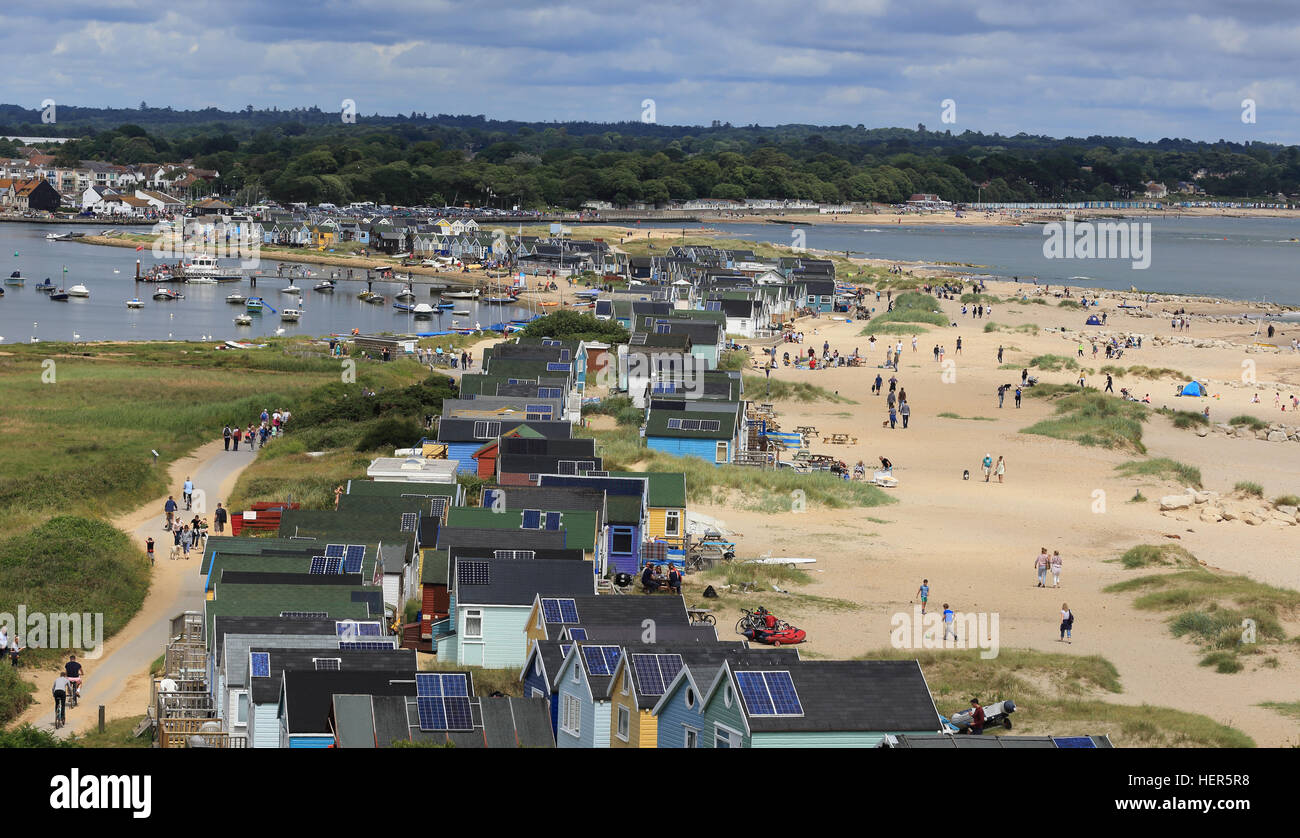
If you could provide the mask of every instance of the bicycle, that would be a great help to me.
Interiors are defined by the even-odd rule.
[[[756,610],[752,611],[746,609],[742,609],[743,616],[741,617],[736,626],[736,634],[742,634],[748,630],[766,628],[766,624],[765,617],[769,614],[764,607],[760,606]]]
[[[79,697],[80,683],[69,678],[70,688],[65,698],[65,703],[75,708],[79,702]]]
[[[55,704],[54,729],[62,728],[66,723],[66,718],[65,707],[66,699],[62,699],[56,693],[54,696]]]

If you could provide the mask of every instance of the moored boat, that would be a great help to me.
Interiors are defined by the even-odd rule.
[[[291,284],[281,289],[281,293],[290,294],[301,294],[301,289],[297,286]]]
[[[54,291],[56,287],[54,283],[47,277],[44,282],[36,284],[34,287],[38,292],[50,292]]]
[[[332,293],[335,288],[334,282],[327,280],[317,284],[314,288],[315,291],[323,293]]]
[[[234,319],[234,324],[241,326],[250,326],[252,323],[252,317],[247,314],[239,314]]]
[[[9,277],[4,280],[4,284],[9,285],[24,285],[25,280],[21,275],[21,270],[14,270]]]
[[[245,296],[238,292],[227,295],[226,299],[227,303],[234,304],[243,304],[248,300]]]
[[[418,303],[412,308],[412,312],[416,318],[424,319],[432,317],[436,310],[430,305],[426,303]]]
[[[458,291],[444,291],[439,295],[446,299],[478,299],[481,294],[480,288]]]
[[[152,294],[154,300],[167,301],[183,299],[183,295],[171,289],[159,289]]]
[[[285,322],[296,322],[301,318],[303,311],[298,309],[290,308],[285,308],[280,313],[280,319]]]
[[[401,291],[394,295],[394,299],[402,301],[409,301],[415,299],[415,297],[409,286],[401,290]]]
[[[68,295],[72,297],[87,298],[91,295],[88,288],[82,284],[78,284],[67,289]]]
[[[68,293],[62,289],[58,289],[50,294],[49,299],[56,301],[68,301],[69,297]]]
[[[144,307],[144,302],[137,297],[126,301],[126,307],[130,309],[138,309]]]
[[[259,313],[263,310],[264,302],[260,297],[249,297],[246,302],[246,310],[251,313]]]

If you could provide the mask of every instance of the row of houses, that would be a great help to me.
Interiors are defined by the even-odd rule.
[[[185,191],[191,187],[214,182],[220,177],[219,172],[198,167],[191,161],[129,165],[112,164],[100,161],[83,160],[74,165],[58,165],[54,156],[31,148],[27,157],[0,159],[0,178],[46,180],[68,203],[73,203],[90,188],[97,187],[128,193],[141,189],[172,193]]]

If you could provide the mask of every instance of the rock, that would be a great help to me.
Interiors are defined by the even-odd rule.
[[[1276,510],[1270,514],[1270,520],[1283,523],[1289,525],[1296,526],[1295,515],[1288,515]]]
[[[1160,498],[1160,509],[1163,511],[1181,509],[1189,508],[1193,502],[1193,498],[1188,495],[1171,495]]]
[[[1233,435],[1238,438],[1247,439],[1251,438],[1254,436],[1248,427],[1242,426],[1236,429]]]
[[[1216,523],[1224,520],[1222,515],[1215,507],[1207,506],[1200,511],[1200,520],[1209,523]]]
[[[1276,507],[1276,511],[1280,512],[1292,518],[1296,517],[1298,511],[1300,511],[1300,507],[1288,505],[1280,505]]]
[[[1276,430],[1274,431],[1270,431],[1266,436],[1267,441],[1274,442],[1285,442],[1288,438],[1286,432],[1281,430]]]
[[[1196,436],[1203,438],[1209,436],[1209,431],[1202,427],[1201,427],[1196,430]]]
[[[1244,512],[1240,515],[1240,519],[1247,524],[1253,526],[1257,526],[1264,522],[1256,513],[1248,512]]]
[[[1264,429],[1259,430],[1254,432],[1255,438],[1259,440],[1266,440],[1268,437],[1268,431]]]

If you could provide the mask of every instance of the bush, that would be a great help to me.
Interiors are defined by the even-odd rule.
[[[1276,507],[1281,506],[1296,506],[1300,507],[1300,497],[1294,495],[1288,494],[1276,497],[1272,500],[1272,504]]]
[[[1075,359],[1052,354],[1048,354],[1035,357],[1029,361],[1028,366],[1046,371],[1057,371],[1062,369],[1079,370],[1079,365]]]
[[[354,448],[358,451],[372,451],[378,449],[386,449],[407,448],[415,445],[424,434],[422,425],[413,420],[394,417],[385,417],[369,425]]]
[[[1249,481],[1239,481],[1234,486],[1234,490],[1244,494],[1262,498],[1264,494],[1263,487],[1257,483]]]
[[[1250,415],[1242,414],[1229,419],[1228,424],[1233,426],[1242,425],[1249,426],[1251,430],[1258,431],[1270,427],[1268,423],[1256,417]]]
[[[1022,432],[1075,441],[1083,445],[1135,450],[1144,454],[1146,449],[1142,443],[1142,424],[1149,414],[1140,404],[1118,400],[1097,392],[1062,387],[1057,393],[1063,390],[1073,390],[1071,394],[1060,398],[1056,405],[1056,416],[1021,430]],[[1048,395],[1053,391],[1045,390],[1043,384],[1029,390],[1034,395]]]
[[[1167,458],[1158,458],[1149,460],[1136,460],[1117,465],[1115,470],[1126,476],[1151,476],[1173,480],[1181,484],[1198,488],[1202,487],[1202,475],[1198,468]]]
[[[614,320],[600,320],[590,313],[580,313],[569,310],[560,310],[530,322],[521,333],[524,337],[537,338],[548,338],[564,340],[584,340],[599,341],[615,345],[628,342],[630,336],[627,330]]]

